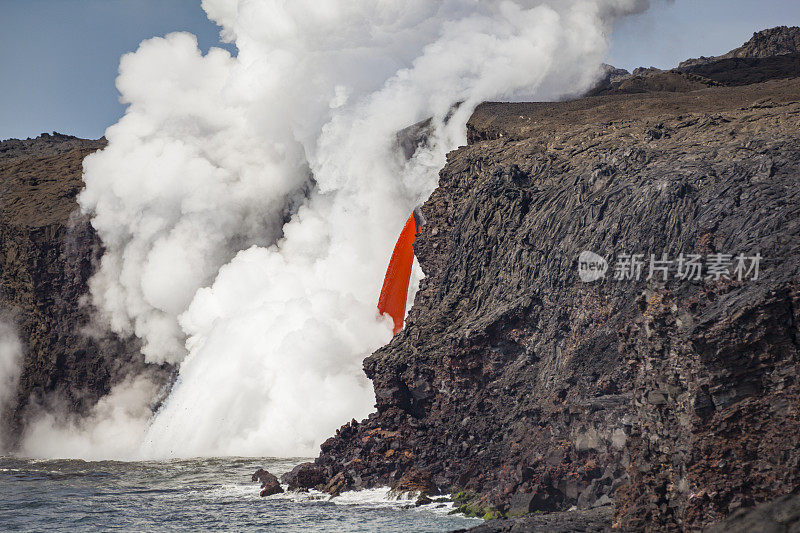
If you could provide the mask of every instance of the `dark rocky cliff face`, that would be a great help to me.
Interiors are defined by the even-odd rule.
[[[57,401],[73,412],[84,412],[130,372],[140,370],[143,365],[137,344],[130,339],[122,339],[92,326],[92,308],[86,300],[87,283],[102,252],[101,244],[87,218],[80,216],[75,197],[83,185],[81,178],[83,157],[105,146],[104,140],[92,141],[56,134],[45,134],[37,139],[3,141],[0,145],[0,307],[5,318],[14,323],[25,348],[22,371],[17,392],[17,400],[2,413],[3,423],[11,426],[12,433],[19,434],[25,409],[33,402]]]
[[[414,248],[425,275],[403,332],[365,361],[364,369],[375,385],[377,409],[366,421],[349,423],[324,444],[316,464],[325,470],[329,491],[425,479],[441,491],[463,491],[464,509],[481,514],[492,509],[511,515],[614,503],[617,526],[683,528],[702,526],[726,516],[730,511],[795,490],[800,484],[798,339],[800,274],[800,78],[736,87],[711,87],[683,92],[601,96],[554,104],[485,104],[469,120],[470,145],[450,154],[437,190],[421,209],[428,221]],[[761,253],[759,279],[676,280],[646,279],[650,255],[700,254],[707,265],[712,253],[753,255]],[[577,256],[588,249],[612,261],[605,279],[585,284],[577,275]],[[646,259],[640,280],[613,280],[614,263],[623,253],[642,253]]]

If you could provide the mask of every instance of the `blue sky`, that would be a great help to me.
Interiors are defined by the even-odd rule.
[[[652,6],[650,10],[640,15],[624,19],[617,24],[612,39],[610,64],[630,70],[638,66],[655,66],[661,68],[669,68],[690,57],[719,55],[739,46],[750,38],[755,31],[782,25],[800,26],[800,0],[676,0],[669,2],[665,0],[651,0]]]
[[[211,46],[221,46],[216,26],[208,21],[197,0],[0,0],[0,140],[11,137],[24,138],[52,131],[93,138],[101,137],[106,127],[116,121],[124,111],[114,84],[120,55],[135,49],[141,40],[175,31],[185,30],[196,34],[204,52]],[[800,25],[800,1],[790,0],[654,0],[654,7],[647,13],[621,21],[614,32],[609,63],[630,69],[638,66],[672,67],[684,58],[723,53],[747,40],[754,31],[778,25]]]
[[[200,47],[205,51],[211,46],[220,46],[217,26],[207,19],[197,0],[0,0],[0,139],[34,137],[43,132],[57,131],[84,137],[97,138],[103,135],[106,127],[114,123],[124,113],[115,84],[120,55],[136,49],[142,40],[176,31],[187,30],[197,35]]]

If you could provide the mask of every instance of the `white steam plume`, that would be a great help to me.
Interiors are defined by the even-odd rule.
[[[87,417],[81,417],[69,412],[65,404],[58,401],[58,397],[50,397],[48,405],[33,404],[28,406],[28,415],[18,454],[31,457],[53,459],[66,457],[87,460],[100,460],[110,458],[126,460],[141,458],[138,446],[145,437],[151,412],[150,404],[160,387],[145,374],[128,379],[117,385],[92,408]]]
[[[478,102],[493,99],[547,99],[582,92],[596,79],[613,18],[647,7],[643,0],[326,0],[204,0],[203,7],[240,50],[236,58],[217,48],[202,56],[192,35],[179,33],[143,42],[138,51],[123,58],[117,85],[129,110],[120,122],[107,130],[108,147],[84,161],[86,189],[79,199],[108,248],[91,286],[94,300],[116,330],[142,337],[148,362],[180,362],[180,379],[150,427],[141,451],[145,456],[202,455],[306,455],[346,419],[367,415],[375,399],[360,369],[363,357],[390,339],[390,322],[375,320],[376,298],[395,238],[412,208],[431,193],[447,152],[465,143],[465,122]],[[396,132],[428,116],[433,118],[427,145],[406,162],[396,145]]]
[[[4,453],[8,444],[8,439],[4,425],[6,421],[4,415],[13,407],[13,403],[16,398],[18,383],[22,368],[23,347],[13,326],[0,319],[0,454]]]

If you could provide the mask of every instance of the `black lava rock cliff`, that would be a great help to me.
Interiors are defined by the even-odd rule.
[[[800,352],[800,79],[791,71],[753,85],[710,83],[668,90],[616,91],[563,103],[481,105],[468,124],[470,144],[451,153],[436,190],[421,209],[428,221],[414,247],[425,276],[403,331],[364,362],[365,371],[375,384],[377,411],[366,420],[348,424],[324,444],[314,467],[326,470],[328,492],[380,485],[402,485],[409,475],[428,481],[435,491],[457,493],[462,511],[496,517],[614,505],[613,524],[628,528],[691,529],[722,519],[733,511],[800,488]],[[731,276],[679,280],[674,263],[665,282],[659,271],[648,281],[649,258],[701,256],[706,269],[718,254],[761,256],[759,278]],[[580,252],[593,251],[610,262],[605,279],[584,283],[577,273]],[[640,280],[614,280],[614,269],[627,254],[644,254]]]
[[[122,339],[93,325],[87,283],[102,253],[102,245],[88,219],[80,214],[75,197],[82,187],[82,161],[85,156],[103,147],[105,140],[91,141],[54,133],[27,140],[7,140],[0,143],[0,310],[3,320],[14,324],[25,352],[15,401],[11,402],[0,415],[0,421],[14,437],[18,437],[26,411],[37,404],[56,402],[64,412],[84,413],[116,383],[133,372],[140,372],[144,366],[138,344],[131,339]]]

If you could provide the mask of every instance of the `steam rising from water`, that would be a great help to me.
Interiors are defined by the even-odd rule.
[[[138,454],[149,457],[212,455],[314,455],[320,442],[348,419],[366,416],[374,403],[373,389],[360,370],[363,358],[391,338],[391,321],[375,319],[376,298],[394,241],[410,211],[433,191],[447,152],[465,143],[465,122],[480,101],[495,99],[547,99],[582,92],[596,79],[613,18],[647,7],[643,0],[440,0],[292,0],[203,0],[203,8],[240,50],[236,58],[217,48],[203,57],[192,34],[176,33],[143,42],[137,51],[122,58],[117,85],[129,109],[119,123],[107,129],[108,147],[84,161],[85,190],[78,199],[108,248],[91,285],[94,300],[114,330],[142,338],[147,361],[180,363],[180,377],[169,398],[151,422],[142,443],[131,438]],[[397,131],[430,116],[433,129],[426,146],[406,161],[396,144]],[[142,424],[140,416],[125,423]]]
[[[6,421],[4,416],[5,410],[13,404],[15,393],[20,375],[23,350],[22,345],[13,326],[0,318],[0,454],[4,453],[8,444],[4,433]]]
[[[151,413],[150,403],[160,388],[146,374],[126,379],[99,401],[84,418],[69,412],[65,404],[56,397],[48,398],[45,405],[36,403],[27,407],[34,422],[27,425],[23,435],[23,452],[26,456],[52,458],[76,458],[86,460],[101,460],[110,458],[133,461],[141,456],[138,446],[144,439]]]

